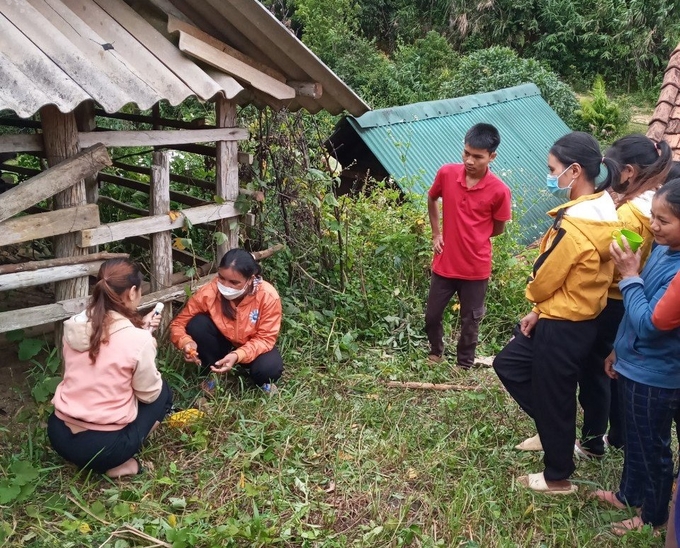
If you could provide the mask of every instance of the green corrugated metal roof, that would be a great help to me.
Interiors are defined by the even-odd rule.
[[[571,130],[543,99],[538,88],[532,83],[492,92],[452,99],[420,103],[368,112],[358,118],[348,117],[347,121],[403,190],[423,194],[429,189],[439,168],[444,164],[460,162],[465,134],[472,125],[482,122],[490,123],[498,128],[502,139],[491,169],[512,188],[515,206],[526,242],[532,240],[542,233],[549,223],[546,212],[560,203],[545,191],[545,180],[547,172],[547,154],[553,142]]]

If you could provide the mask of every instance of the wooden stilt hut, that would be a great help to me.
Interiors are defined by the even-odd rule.
[[[96,248],[125,239],[151,246],[151,292],[144,297],[142,306],[183,295],[182,273],[172,273],[172,257],[182,259],[181,251],[171,247],[170,231],[178,227],[213,222],[227,237],[218,250],[218,256],[238,243],[236,198],[247,190],[239,188],[239,162],[252,162],[252,156],[239,150],[239,143],[249,139],[248,131],[237,125],[237,107],[250,104],[263,108],[351,113],[357,117],[369,109],[356,95],[257,0],[13,0],[0,5],[0,171],[29,178],[15,185],[5,179],[0,197],[0,247],[53,237],[53,258],[0,266],[0,292],[55,282],[54,302],[0,312],[0,332],[55,322],[83,309],[88,295],[88,278],[109,255]],[[125,164],[126,169],[149,175],[148,184],[99,171],[113,163],[107,151],[112,147],[147,147],[154,148],[152,168]],[[212,155],[216,164],[215,182],[198,181],[170,172],[168,151],[175,149]],[[176,105],[193,96],[215,110],[215,125],[208,126],[200,120],[182,121],[160,118],[159,101]],[[150,194],[149,211],[97,195],[101,182],[131,187]],[[170,180],[212,187],[217,200],[209,202],[170,191]],[[104,204],[140,215],[136,218],[101,224],[99,207]],[[103,121],[113,118],[140,124],[152,124],[153,129],[105,131]],[[42,170],[18,165],[7,160],[20,152],[41,158]],[[131,103],[141,111],[152,109],[152,116],[126,112],[123,107]],[[171,199],[187,206],[177,214],[169,211]],[[51,210],[37,207],[49,199]]]

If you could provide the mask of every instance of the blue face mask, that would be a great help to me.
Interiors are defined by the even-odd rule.
[[[559,178],[570,169],[571,165],[570,164],[563,172],[556,176],[554,175],[547,175],[546,184],[548,191],[553,195],[558,198],[569,201],[571,190],[574,181],[573,179],[567,187],[559,187],[558,182]]]

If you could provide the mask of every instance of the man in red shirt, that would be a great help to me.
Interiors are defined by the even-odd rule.
[[[509,188],[489,170],[489,164],[495,158],[500,136],[496,128],[489,124],[480,123],[475,125],[466,132],[462,164],[447,164],[440,168],[428,193],[428,210],[432,233],[434,255],[431,281],[425,317],[426,330],[430,346],[429,361],[440,363],[444,349],[442,321],[444,310],[456,292],[460,303],[461,330],[457,348],[457,366],[468,369],[473,366],[478,338],[479,323],[485,312],[484,300],[491,271],[491,237],[501,234],[511,217],[511,196]],[[438,198],[442,199],[443,232],[440,230]]]

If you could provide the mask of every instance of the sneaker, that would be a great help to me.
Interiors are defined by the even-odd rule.
[[[201,385],[201,389],[206,396],[212,398],[215,393],[217,384],[215,380],[211,379],[207,379],[202,381]]]
[[[275,395],[278,393],[278,389],[276,385],[273,383],[265,383],[264,385],[260,386],[260,389],[268,395],[271,396]]]

